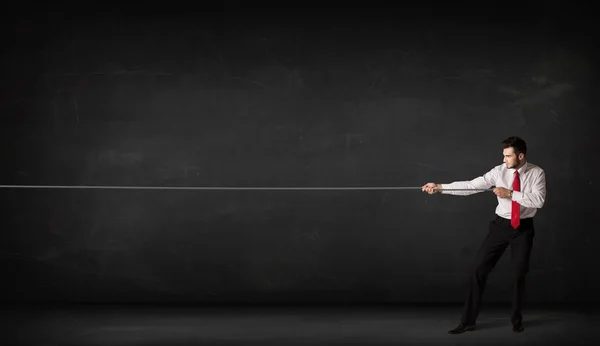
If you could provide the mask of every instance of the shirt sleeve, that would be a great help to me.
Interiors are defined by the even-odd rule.
[[[540,173],[533,182],[532,191],[527,193],[517,191],[513,191],[513,195],[512,200],[516,202],[525,207],[534,208],[542,208],[545,202],[546,194],[546,181],[545,174],[544,170],[540,170]]]
[[[442,194],[460,195],[462,196],[471,195],[476,193],[483,192],[483,190],[463,191],[449,191],[446,189],[487,189],[496,184],[497,175],[498,169],[494,168],[489,171],[483,175],[468,181],[457,181],[447,184],[442,184]]]

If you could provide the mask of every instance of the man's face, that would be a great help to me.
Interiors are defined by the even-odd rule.
[[[522,159],[523,161],[524,155],[520,153],[518,157],[514,152],[514,148],[510,147],[509,148],[505,148],[503,151],[504,159],[504,163],[506,164],[507,168],[515,168],[519,166],[520,166]]]

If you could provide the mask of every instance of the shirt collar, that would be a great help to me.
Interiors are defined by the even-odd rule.
[[[526,171],[528,167],[528,161],[525,161],[525,163],[522,167],[518,169],[520,175]],[[514,168],[510,168],[509,170],[513,175],[515,171],[515,169]]]

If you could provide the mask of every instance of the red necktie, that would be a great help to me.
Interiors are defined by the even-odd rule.
[[[520,223],[520,204],[514,201],[512,201],[511,220],[511,224],[513,228],[517,229]],[[520,172],[516,171],[514,172],[513,191],[520,191],[520,184],[519,173]]]

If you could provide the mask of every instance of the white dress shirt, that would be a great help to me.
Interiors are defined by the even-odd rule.
[[[498,201],[498,205],[495,212],[498,216],[511,220],[511,214],[512,200],[520,204],[520,215],[521,219],[534,217],[538,209],[544,205],[546,196],[546,182],[544,170],[538,166],[527,162],[519,169],[520,185],[520,192],[514,190],[512,198],[503,198],[497,197]],[[481,176],[469,181],[459,181],[448,184],[441,184],[442,188],[441,194],[463,195],[464,196],[478,193],[484,191],[449,191],[445,189],[487,189],[492,186],[503,187],[513,191],[513,184],[515,168],[509,168],[503,163],[493,168],[488,172]]]

